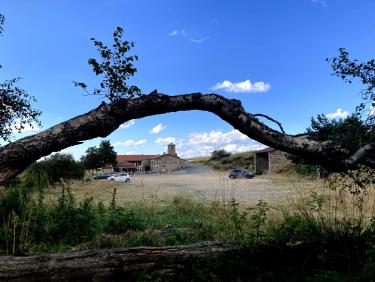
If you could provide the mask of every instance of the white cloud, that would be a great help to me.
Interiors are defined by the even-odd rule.
[[[184,30],[181,30],[180,33],[182,36],[186,36],[190,33]]]
[[[155,126],[155,127],[150,130],[150,133],[153,134],[157,134],[159,133],[167,127],[161,123],[159,123],[159,124]]]
[[[180,149],[176,152],[182,157],[187,158],[199,156],[207,156],[211,154],[213,150],[220,149],[224,149],[231,153],[236,153],[260,149],[265,147],[265,146],[256,141],[251,139],[237,130],[233,130],[226,132],[218,130],[214,130],[209,132],[191,133],[187,142],[183,142],[182,140],[177,140],[178,147],[176,148]]]
[[[312,2],[320,4],[322,7],[326,8],[327,6],[327,2],[324,0],[312,0]]]
[[[30,125],[29,126],[28,124],[23,126],[23,129],[21,129],[21,133],[36,133],[41,131],[42,129],[37,125],[36,124]]]
[[[335,113],[330,113],[326,114],[326,117],[332,120],[335,119],[344,119],[348,117],[349,113],[349,112],[342,110],[344,109],[338,108]]]
[[[372,105],[370,109],[369,116],[374,117],[375,117],[375,106]]]
[[[234,83],[228,80],[224,80],[223,82],[219,82],[210,89],[215,90],[223,90],[227,92],[233,92],[237,93],[244,92],[266,92],[271,89],[271,85],[262,81],[253,83],[249,80],[247,80],[240,82]]]
[[[136,122],[132,119],[133,120],[130,120],[120,125],[120,128],[125,129],[123,128],[128,128],[134,125],[135,123]]]
[[[158,138],[155,142],[156,144],[163,145],[168,145],[168,144],[176,142],[176,138],[174,137],[167,137],[163,138]]]
[[[188,33],[187,31],[183,29],[181,30],[174,30],[168,33],[169,36],[175,36],[179,35],[181,36],[185,36],[189,35],[189,31]]]
[[[13,133],[23,133],[28,134],[37,133],[41,131],[42,130],[38,125],[34,123],[30,125],[31,124],[23,124],[21,130],[18,129],[21,128],[21,124],[20,120],[17,120],[10,128],[10,129],[12,132]]]
[[[142,139],[137,141],[131,139],[127,139],[129,140],[115,142],[114,145],[114,147],[122,147],[139,146],[144,145],[148,142],[147,141],[146,139]]]
[[[178,35],[179,31],[178,30],[174,30],[168,33],[170,34],[167,35],[171,36],[175,36]]]
[[[198,43],[198,44],[203,42],[209,39],[211,37],[209,36],[205,36],[207,37],[197,38],[190,38],[190,41],[194,43]]]
[[[173,30],[167,34],[171,37],[178,37],[176,36],[183,37],[187,37],[191,43],[201,43],[209,39],[211,37],[209,36],[203,36],[200,34],[196,32],[192,32],[182,29],[180,30]]]

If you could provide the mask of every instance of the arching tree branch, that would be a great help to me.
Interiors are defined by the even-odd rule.
[[[228,99],[216,94],[205,94],[197,93],[172,96],[164,95],[154,92],[150,95],[146,95],[133,100],[119,99],[109,104],[103,103],[97,108],[59,124],[37,134],[23,138],[0,148],[0,183],[5,183],[13,177],[24,170],[30,164],[42,157],[71,146],[82,143],[83,141],[97,137],[106,137],[123,123],[129,120],[160,114],[182,111],[199,110],[211,112],[218,116],[249,137],[262,143],[289,153],[298,155],[336,171],[346,171],[354,168],[361,163],[361,158],[357,158],[357,162],[346,162],[347,158],[345,150],[334,145],[330,142],[319,142],[291,136],[272,129],[262,123],[253,115],[246,112],[238,100]]]

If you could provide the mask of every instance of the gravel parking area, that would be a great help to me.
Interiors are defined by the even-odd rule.
[[[238,179],[232,180],[228,178],[228,173],[218,172],[213,171],[206,167],[198,166],[194,166],[169,174],[157,174],[133,175],[130,183],[115,183],[103,180],[94,180],[86,184],[78,183],[72,185],[72,191],[78,199],[89,196],[106,203],[111,201],[113,191],[116,186],[116,198],[118,203],[124,203],[137,201],[154,202],[164,202],[172,200],[176,196],[181,196],[190,197],[199,201],[230,201],[233,197],[242,205],[255,205],[260,199],[274,205],[281,204],[317,186],[315,182],[300,178],[277,175],[273,175],[257,176],[252,179]],[[52,194],[58,194],[57,188]]]

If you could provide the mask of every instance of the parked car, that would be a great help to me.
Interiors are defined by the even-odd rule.
[[[129,175],[130,174],[124,173],[118,173],[120,174],[116,174],[111,176],[107,178],[108,181],[112,181],[125,182],[129,182],[131,179]]]
[[[229,178],[233,179],[240,178],[247,178],[249,179],[254,177],[255,175],[255,174],[246,170],[242,168],[236,168],[238,169],[233,169],[229,174]]]
[[[95,175],[94,174],[93,179],[106,179],[114,174],[115,173],[99,173]]]

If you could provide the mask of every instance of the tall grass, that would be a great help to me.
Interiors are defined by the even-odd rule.
[[[46,203],[44,191],[39,189],[34,196],[26,189],[17,186],[1,193],[0,200],[0,253],[4,255],[32,254],[93,248],[176,245],[216,240],[240,240],[249,249],[247,274],[257,280],[300,281],[308,277],[309,281],[353,281],[368,281],[375,278],[375,226],[374,207],[375,193],[372,188],[355,192],[345,189],[328,190],[318,188],[308,195],[302,193],[286,206],[278,210],[260,200],[257,205],[245,208],[241,206],[233,199],[229,200],[223,199],[205,203],[195,201],[187,197],[176,197],[171,201],[162,205],[145,201],[119,206],[117,202],[115,188],[110,204],[96,203],[89,197],[77,202],[67,185],[62,185],[56,201]]]

